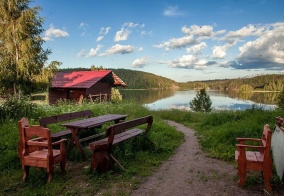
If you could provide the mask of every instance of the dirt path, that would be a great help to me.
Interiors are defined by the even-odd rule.
[[[192,130],[180,124],[170,121],[165,121],[170,125],[174,127],[185,134],[185,142],[179,147],[174,155],[168,160],[152,175],[143,182],[138,189],[134,190],[131,195],[147,196],[145,195],[158,196],[160,195],[165,196],[188,195],[206,195],[210,196],[215,195],[260,195],[267,195],[259,186],[257,190],[248,190],[237,187],[237,182],[236,167],[225,162],[207,157],[204,154],[200,149],[197,141]]]

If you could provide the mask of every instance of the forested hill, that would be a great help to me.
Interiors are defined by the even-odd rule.
[[[178,87],[188,89],[199,89],[203,88],[219,90],[233,90],[237,91],[244,85],[248,85],[254,90],[280,91],[284,90],[284,74],[273,74],[261,75],[253,77],[247,78],[225,79],[212,80],[202,81],[195,81],[191,82],[179,83],[173,80],[160,76],[150,73],[140,71],[136,71],[127,69],[109,69],[111,70],[128,85],[128,89],[142,89],[159,88],[163,89],[168,88],[176,88]],[[58,71],[68,71],[91,70],[84,68],[70,68],[66,69],[61,69]],[[105,68],[95,68],[94,66],[93,70],[103,69]]]
[[[179,83],[179,86],[183,88],[197,89],[204,88],[220,90],[239,90],[241,86],[246,85],[247,85],[251,86],[253,90],[257,90],[278,91],[282,91],[284,88],[284,74],[268,74],[266,75],[261,75],[253,77],[247,78],[228,79],[218,80],[196,81],[193,82]]]
[[[158,88],[162,89],[169,88],[174,88],[178,87],[178,83],[173,80],[160,76],[158,76],[154,74],[140,71],[136,71],[127,69],[111,69],[114,73],[126,83],[129,89],[141,89]]]

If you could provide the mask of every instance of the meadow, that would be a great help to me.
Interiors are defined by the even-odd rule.
[[[88,103],[78,104],[67,102],[61,102],[56,106],[50,106],[46,104],[37,104],[30,102],[26,99],[17,99],[11,98],[2,103],[0,109],[0,195],[86,195],[90,194],[117,195],[128,195],[131,189],[135,189],[143,177],[148,176],[164,161],[168,159],[175,151],[176,148],[182,143],[184,138],[182,134],[166,124],[163,120],[168,119],[181,123],[195,130],[203,151],[209,156],[235,164],[234,159],[234,154],[236,141],[235,137],[260,137],[262,130],[264,124],[268,124],[273,128],[276,116],[284,116],[284,110],[277,110],[269,111],[254,107],[244,111],[227,111],[207,113],[202,113],[177,110],[168,110],[152,111],[137,103],[124,101],[120,102],[102,103]],[[35,168],[31,169],[29,181],[22,183],[22,173],[20,161],[17,155],[17,146],[18,138],[17,121],[24,116],[29,118],[30,124],[38,124],[38,120],[42,117],[76,111],[86,110],[87,109],[92,110],[94,116],[112,113],[129,114],[127,119],[131,119],[148,115],[153,115],[154,121],[150,134],[146,137],[138,137],[134,139],[118,145],[113,152],[114,156],[119,160],[126,169],[126,171],[122,171],[116,164],[111,164],[111,169],[108,173],[90,172],[90,161],[91,153],[86,147],[87,160],[82,160],[79,152],[74,148],[67,152],[67,173],[63,175],[60,173],[60,169],[56,167],[54,178],[51,183],[46,183],[47,177],[45,171]],[[271,183],[275,189],[283,189],[283,185],[274,172],[273,178]],[[51,128],[51,132],[56,132],[63,128],[60,125],[56,125]],[[99,131],[104,131],[107,125],[104,125]],[[262,183],[257,180],[249,183]],[[88,146],[87,142],[84,146]]]

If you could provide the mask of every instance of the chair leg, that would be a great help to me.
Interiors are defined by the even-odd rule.
[[[51,166],[47,168],[48,177],[48,181],[49,183],[52,179],[52,178],[54,171],[54,167],[52,163]]]
[[[60,163],[61,171],[62,173],[66,173],[66,158],[64,161],[63,159]]]
[[[271,185],[270,184],[270,180],[272,176],[269,171],[263,171],[263,177],[265,185],[265,187],[267,191],[271,191],[272,189]]]
[[[246,174],[246,168],[245,163],[239,163],[238,166],[238,175],[240,179],[239,178],[238,185],[239,187],[243,187],[243,186],[245,182]]]
[[[24,166],[24,171],[23,169],[24,174],[23,175],[23,180],[22,178],[23,182],[25,182],[27,177],[29,176],[29,172],[30,166]]]

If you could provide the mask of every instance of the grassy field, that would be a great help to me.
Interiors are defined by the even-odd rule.
[[[62,102],[57,106],[39,105],[22,100],[11,100],[0,107],[0,134],[1,138],[0,143],[0,195],[92,195],[96,194],[109,195],[128,195],[131,189],[135,189],[143,177],[147,176],[164,161],[168,159],[182,142],[184,138],[182,134],[163,122],[163,118],[176,121],[192,128],[195,130],[202,148],[209,156],[234,163],[235,137],[260,137],[262,130],[264,124],[268,124],[273,128],[276,116],[284,116],[284,111],[280,110],[270,111],[254,108],[244,111],[229,111],[209,113],[194,113],[186,111],[175,110],[157,111],[151,111],[144,107],[138,104],[130,102],[104,103],[97,104],[93,103],[85,103],[81,105]],[[75,148],[67,152],[67,173],[64,175],[60,174],[59,168],[56,168],[55,175],[51,183],[46,183],[47,177],[45,171],[35,168],[31,168],[30,179],[26,182],[22,183],[22,174],[20,162],[17,156],[17,147],[18,137],[17,122],[21,117],[25,116],[29,118],[31,124],[38,124],[38,120],[42,117],[76,111],[90,109],[95,116],[112,113],[129,114],[127,119],[131,119],[148,115],[154,115],[154,123],[152,128],[148,137],[138,137],[134,139],[123,143],[116,147],[113,153],[116,158],[121,162],[127,171],[121,171],[119,167],[115,164],[111,164],[111,170],[106,174],[95,172],[91,174],[89,169],[91,152],[85,149],[88,159],[83,161],[77,149]],[[283,187],[275,173],[272,180],[273,188],[282,189]],[[56,132],[62,129],[61,125],[56,125],[51,128],[51,132]],[[104,131],[106,125],[97,131]]]

